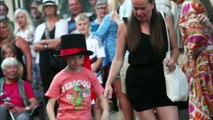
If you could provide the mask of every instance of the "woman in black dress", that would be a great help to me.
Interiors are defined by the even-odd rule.
[[[130,65],[127,70],[126,77],[126,85],[127,95],[133,108],[136,112],[138,117],[142,120],[156,120],[154,113],[155,108],[160,119],[165,120],[178,120],[178,112],[176,104],[171,101],[166,95],[165,80],[163,70],[163,65],[162,63],[166,53],[167,49],[167,39],[165,23],[161,14],[156,11],[154,0],[132,0],[133,9],[132,14],[126,26],[124,22],[120,23],[118,31],[116,54],[114,59],[112,63],[108,79],[105,88],[105,96],[109,98],[112,96],[112,89],[111,85],[122,67],[125,51],[128,50],[130,54],[129,55],[128,61]],[[171,59],[167,61],[167,65],[172,72],[175,68],[175,63],[177,62],[178,54],[179,54],[178,49],[176,42],[176,37],[173,26],[171,18],[169,16],[165,16],[166,18],[166,23],[168,27],[172,50]]]

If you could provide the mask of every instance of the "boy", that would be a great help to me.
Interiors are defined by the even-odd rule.
[[[88,69],[82,66],[90,67],[89,59],[89,55],[92,55],[92,51],[87,50],[85,40],[85,36],[81,34],[72,34],[68,35],[61,36],[61,45],[60,56],[65,58],[67,62],[67,66],[55,76],[49,88],[49,89],[45,95],[50,98],[46,106],[48,115],[50,120],[55,120],[54,107],[56,101],[58,102],[59,106],[57,117],[58,120],[92,120],[91,107],[91,91],[93,91],[96,95],[100,101],[101,106],[103,110],[102,120],[107,120],[109,115],[108,110],[109,110],[107,100],[103,95],[103,89],[94,73]]]
[[[91,64],[91,68],[94,73],[96,73],[96,75],[98,78],[101,85],[103,83],[100,69],[101,71],[102,60],[105,56],[105,52],[103,46],[103,45],[99,39],[100,38],[90,35],[90,25],[89,18],[86,14],[82,13],[78,15],[77,16],[75,19],[76,24],[76,28],[80,33],[85,35],[86,39],[86,43],[87,49],[93,52],[93,55],[90,56]]]
[[[85,35],[86,39],[86,43],[87,49],[92,51],[93,53],[94,54],[90,56],[91,64],[92,71],[96,74],[101,85],[102,84],[103,84],[102,76],[101,73],[102,61],[105,56],[105,52],[103,46],[101,42],[101,40],[97,39],[99,38],[91,35],[90,34],[90,25],[89,18],[86,14],[82,13],[78,15],[77,15],[75,19],[76,24],[76,28],[80,33]],[[95,104],[94,107],[95,116],[95,120],[100,120],[102,111],[100,105],[99,106],[99,101],[97,98],[96,103],[95,102],[95,96],[93,96],[92,100],[92,104]]]

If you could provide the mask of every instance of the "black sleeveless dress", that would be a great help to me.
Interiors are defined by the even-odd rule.
[[[166,53],[167,47],[167,40],[166,29],[165,24],[163,18],[161,18],[162,24],[162,28],[164,40],[164,53],[163,57],[159,57],[156,53],[155,54],[150,43],[150,36],[146,34],[142,33],[141,32],[141,36],[139,44],[136,50],[133,52],[130,51],[129,57],[129,61],[130,65],[127,70],[126,77],[126,85],[127,95],[130,101],[133,108],[137,111],[142,111],[157,107],[163,106],[176,105],[176,104],[171,101],[170,100],[167,96],[166,94],[165,81],[163,70],[163,65],[162,63]]]

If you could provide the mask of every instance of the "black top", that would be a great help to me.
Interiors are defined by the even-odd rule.
[[[131,65],[135,65],[146,66],[146,65],[150,66],[150,64],[157,63],[162,63],[163,60],[165,56],[168,46],[166,30],[165,24],[163,19],[161,16],[161,20],[164,42],[163,47],[164,45],[164,50],[163,59],[161,56],[161,58],[155,53],[154,52],[150,42],[150,35],[144,34],[146,33],[141,33],[141,37],[139,37],[144,39],[141,39],[138,46],[136,50],[132,52],[130,52],[129,57],[129,62]]]

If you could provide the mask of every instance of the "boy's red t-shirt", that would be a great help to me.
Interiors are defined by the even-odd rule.
[[[48,90],[45,95],[50,98],[56,98],[59,105],[57,116],[57,120],[92,120],[91,107],[91,91],[95,91],[93,92],[98,96],[102,95],[104,90],[103,88],[100,84],[97,78],[93,72],[85,68],[83,68],[80,72],[76,73],[65,70],[65,69],[58,73],[54,78]]]

